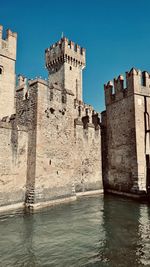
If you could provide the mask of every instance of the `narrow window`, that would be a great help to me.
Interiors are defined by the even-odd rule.
[[[146,76],[145,72],[143,72],[141,78],[141,84],[142,86],[146,86]]]
[[[81,117],[81,107],[79,105],[78,110],[79,117]]]
[[[53,99],[53,92],[51,88],[50,93],[50,101],[54,100]]]
[[[67,98],[65,90],[62,94],[62,103],[66,104],[65,103],[67,102]]]
[[[0,75],[2,75],[3,71],[2,67],[0,67]]]
[[[78,80],[76,78],[76,98],[78,101]]]
[[[72,67],[70,65],[70,70],[72,70]]]

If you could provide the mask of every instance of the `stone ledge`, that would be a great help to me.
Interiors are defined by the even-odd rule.
[[[77,199],[75,194],[74,196],[72,196],[64,198],[57,199],[48,201],[41,202],[33,204],[28,206],[27,204],[25,205],[26,207],[27,208],[35,210],[41,209],[45,207],[52,206],[65,203],[71,202],[76,200]]]
[[[147,195],[146,197],[146,192],[145,194],[141,194],[140,191],[138,195],[138,193],[134,194],[136,193],[129,193],[115,190],[109,189],[105,189],[105,192],[108,193],[116,195],[118,195],[132,198],[137,199],[145,198],[146,200]]]
[[[22,209],[23,211],[24,207],[24,203],[17,203],[8,205],[2,206],[0,206],[0,213],[3,212],[7,212],[8,211]]]
[[[89,191],[81,192],[76,193],[77,199],[78,197],[87,196],[93,196],[99,194],[103,194],[104,192],[104,190],[102,189],[98,189],[100,190],[93,190]]]

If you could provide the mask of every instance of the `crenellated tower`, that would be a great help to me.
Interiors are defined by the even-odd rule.
[[[6,37],[7,38],[3,39],[3,28],[0,24],[0,118],[10,115],[15,112],[15,102],[14,104],[15,94],[16,79],[15,72],[16,53],[17,39],[17,33],[13,32],[12,31],[8,29],[6,33]]]
[[[72,90],[75,99],[82,100],[82,70],[84,69],[85,65],[85,49],[80,47],[80,46],[71,41],[70,41],[66,38],[62,38],[62,39],[51,46],[45,51],[46,59],[46,66],[48,70],[49,74],[49,85],[54,84],[54,83],[59,85],[63,89],[67,89]]]
[[[106,155],[102,162],[107,162],[107,166],[104,171],[104,181],[106,189],[134,193],[145,192],[150,193],[150,74],[145,71],[141,72],[133,67],[130,71],[126,72],[126,79],[124,82],[124,77],[121,75],[104,85],[106,109],[105,116],[105,122],[103,125],[106,129],[106,141],[107,147],[105,146],[103,155]]]

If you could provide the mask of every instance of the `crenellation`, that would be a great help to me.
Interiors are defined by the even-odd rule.
[[[120,93],[118,92],[122,92],[123,89],[124,91],[124,77],[121,75],[119,75],[117,79],[115,77],[114,82],[114,88],[115,94]]]
[[[4,26],[0,25],[0,54],[4,54],[2,55],[6,56],[15,61],[16,59],[16,54],[17,38],[17,34],[16,32],[12,32],[10,29],[6,30],[6,37],[7,38],[3,39],[3,27]]]
[[[16,81],[15,68],[16,54],[17,38],[17,34],[11,31],[12,30],[7,30],[5,39],[3,39],[3,28],[4,27],[0,26],[0,97],[1,101],[0,110],[0,118],[4,117],[5,116],[10,115],[15,112],[15,85]],[[5,102],[7,98],[7,105],[5,105]]]
[[[137,94],[141,95],[148,96],[150,95],[150,75],[149,73],[144,71],[142,72],[139,70],[135,70],[137,69],[133,68],[128,72],[126,72],[126,79],[125,81],[123,75],[119,75],[118,78],[114,78],[114,82],[110,81],[106,84],[104,85],[105,97],[105,101],[106,105],[110,105],[115,102],[120,100],[133,94]],[[126,84],[126,89],[124,85],[124,84]]]
[[[110,82],[104,86],[106,108],[106,112],[102,114],[102,123],[101,127],[102,131],[102,141],[103,167],[104,186],[106,191],[108,190],[135,194],[149,194],[150,179],[149,174],[149,123],[150,101],[150,76],[148,72],[138,70],[133,67],[130,71],[126,72],[126,88],[124,88],[123,76],[122,75],[115,79],[113,84]],[[113,94],[113,86],[114,88],[114,97]]]
[[[24,87],[25,83],[26,85],[27,80],[23,75],[19,74],[18,77],[18,87]]]
[[[75,120],[78,124],[78,122],[82,122],[83,124],[83,128],[89,129],[88,128],[88,127],[92,127],[96,129],[98,129],[98,123],[100,123],[99,115],[94,109],[91,105],[88,105],[82,102],[83,101],[78,101],[76,98],[74,101],[74,105],[76,116],[79,117]],[[80,125],[82,124],[80,123],[79,123]]]
[[[59,62],[62,61],[64,62],[75,63],[79,65],[84,67],[85,65],[85,49],[76,44],[72,41],[64,37],[59,41],[54,44],[45,50],[46,58],[46,67],[51,69],[52,68]]]
[[[112,81],[110,81],[106,84],[104,84],[105,98],[105,104],[107,105],[111,104],[112,100],[113,90],[113,85]]]

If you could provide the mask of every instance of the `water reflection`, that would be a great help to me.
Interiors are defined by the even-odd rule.
[[[47,209],[35,214],[11,214],[0,217],[0,231],[1,235],[0,242],[0,266],[5,267],[10,266],[20,267],[24,266],[33,267],[52,266],[65,267],[91,266],[110,267],[126,267],[131,266],[135,267],[150,266],[150,258],[149,254],[150,248],[150,207],[146,204],[140,204],[134,201],[110,196],[103,197],[96,197],[80,200],[76,202]]]
[[[106,238],[105,241],[105,245],[102,252],[103,258],[108,263],[104,266],[109,266],[113,267],[120,266],[133,266],[135,267],[150,266],[150,257],[149,253],[150,249],[150,207],[146,204],[140,204],[137,202],[130,200],[118,198],[119,197],[106,196],[104,199],[104,211],[103,215],[104,221],[104,229]]]
[[[150,208],[146,205],[140,205],[140,211],[139,228],[139,239],[138,241],[139,247],[137,251],[137,256],[139,257],[141,265],[146,266],[150,266]]]

